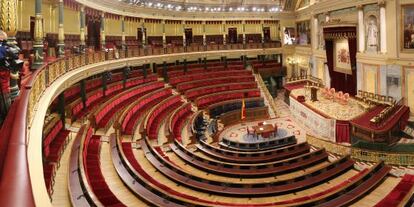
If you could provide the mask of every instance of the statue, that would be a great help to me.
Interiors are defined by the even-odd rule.
[[[370,16],[368,21],[367,30],[367,51],[376,52],[378,49],[378,29],[376,23],[376,18],[372,16]]]

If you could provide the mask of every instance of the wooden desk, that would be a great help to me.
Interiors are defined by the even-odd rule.
[[[275,126],[271,124],[267,124],[259,126],[254,126],[252,127],[257,135],[261,135],[262,137],[267,138],[272,134],[270,133],[275,133],[277,132],[277,128],[273,127]]]

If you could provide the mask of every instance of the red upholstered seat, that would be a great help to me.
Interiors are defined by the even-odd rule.
[[[414,186],[414,175],[408,174],[406,174],[398,184],[394,188],[389,194],[378,203],[374,206],[377,207],[394,207],[399,206],[402,200],[407,196],[409,196],[408,193],[412,192],[412,190]]]

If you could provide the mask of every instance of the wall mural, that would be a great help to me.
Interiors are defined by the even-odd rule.
[[[307,45],[311,44],[311,34],[310,25],[310,21],[302,21],[296,23],[297,37],[297,44],[302,45]]]
[[[295,43],[295,36],[296,36],[295,32],[295,28],[291,27],[285,27],[284,30],[284,44],[287,45],[291,45]]]
[[[334,44],[334,52],[335,50],[334,57],[334,71],[348,74],[352,75],[352,71],[351,67],[350,56],[348,41],[347,39],[337,39]]]
[[[414,50],[414,4],[410,5],[408,5],[402,6],[402,18],[403,36],[403,40],[402,38],[403,45],[403,49],[405,49]]]

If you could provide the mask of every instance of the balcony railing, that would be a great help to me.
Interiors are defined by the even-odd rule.
[[[30,77],[26,78],[20,89],[20,96],[13,102],[8,115],[0,131],[0,174],[1,180],[0,187],[0,203],[5,206],[35,206],[35,202],[29,173],[27,153],[29,140],[28,131],[31,127],[33,119],[37,109],[37,104],[46,89],[55,81],[60,77],[68,72],[84,66],[109,60],[176,53],[191,52],[199,52],[219,50],[232,50],[243,49],[243,44],[233,44],[228,46],[218,45],[198,46],[163,48],[148,47],[117,51],[116,50],[93,52],[61,58],[46,64],[41,68],[32,73]],[[245,45],[245,49],[259,49],[280,47],[279,43],[249,43]]]

